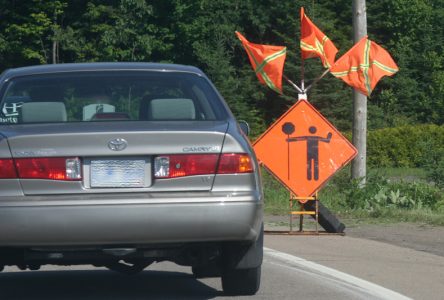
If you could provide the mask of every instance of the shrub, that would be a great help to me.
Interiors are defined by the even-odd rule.
[[[339,203],[343,204],[345,209],[361,209],[374,212],[387,208],[412,209],[419,209],[424,208],[437,209],[444,204],[444,196],[440,189],[425,182],[391,181],[377,173],[368,175],[366,184],[362,187],[359,180],[350,180],[349,175],[345,173],[341,173],[336,176],[328,187],[331,193],[333,187],[336,187],[335,195],[341,195],[345,199]]]
[[[395,182],[390,184],[391,190],[395,190],[400,191],[402,196],[406,197],[410,201],[412,205],[407,208],[435,208],[438,202],[444,200],[444,198],[441,190],[427,183],[423,182],[409,182],[401,181],[399,182]]]
[[[431,157],[436,153],[441,153],[444,149],[444,126],[430,125],[416,125],[414,126],[405,126],[393,128],[388,128],[380,129],[368,132],[367,145],[368,165],[372,167],[422,167],[429,165]]]
[[[431,150],[429,149],[428,158],[425,164],[426,173],[427,179],[434,183],[436,186],[444,189],[444,148],[436,150]]]

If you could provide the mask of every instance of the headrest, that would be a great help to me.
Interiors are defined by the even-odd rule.
[[[149,110],[148,117],[151,120],[196,120],[196,113],[194,103],[191,99],[181,98],[172,98],[170,99],[152,99],[149,101],[148,110]]]
[[[20,117],[22,123],[45,122],[63,122],[67,121],[67,116],[65,104],[62,102],[28,102],[22,104]]]

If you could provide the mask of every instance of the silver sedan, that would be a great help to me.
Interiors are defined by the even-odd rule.
[[[257,161],[247,138],[221,96],[206,76],[197,68],[179,65],[138,63],[95,63],[36,66],[6,70],[0,77],[0,269],[7,265],[16,265],[23,269],[37,269],[44,264],[91,264],[126,273],[137,273],[153,262],[167,260],[191,267],[196,277],[221,277],[224,291],[228,294],[254,294],[259,289],[262,259],[263,231],[262,220],[263,198]]]

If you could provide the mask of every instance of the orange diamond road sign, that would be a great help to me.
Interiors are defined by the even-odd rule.
[[[357,150],[338,130],[309,103],[305,100],[300,100],[294,105],[262,134],[254,143],[254,150],[260,162],[294,194],[299,197],[309,197],[315,194],[328,180],[332,175],[356,156]]]

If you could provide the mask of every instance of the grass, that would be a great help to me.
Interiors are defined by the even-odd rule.
[[[438,197],[442,197],[434,206],[426,205],[417,205],[407,208],[397,207],[393,204],[380,206],[375,209],[373,206],[367,209],[357,207],[353,208],[350,205],[350,193],[346,194],[354,187],[348,187],[344,188],[344,184],[352,186],[351,180],[348,179],[349,169],[345,169],[340,172],[328,183],[323,187],[319,194],[319,200],[341,219],[349,223],[381,223],[414,222],[444,226],[444,198],[442,191],[438,191]],[[271,215],[288,215],[289,207],[289,191],[268,173],[268,172],[262,170],[265,198],[265,213]],[[382,177],[387,178],[389,182],[402,182],[394,187],[402,189],[405,186],[411,190],[411,186],[421,182],[422,192],[419,196],[424,197],[428,196],[423,194],[429,192],[427,183],[425,183],[425,171],[421,169],[393,168],[384,168],[386,169],[370,170],[368,176]],[[372,195],[369,191],[368,194],[369,202],[372,203],[375,191]],[[361,198],[368,195],[360,193]],[[381,190],[387,187],[381,186]]]
[[[413,181],[417,180],[426,181],[426,172],[424,169],[418,168],[380,168],[378,169],[373,169],[369,170],[369,175],[376,174],[394,180],[400,180]]]
[[[358,210],[336,213],[339,219],[340,219],[350,227],[356,224],[364,223],[365,224],[387,224],[403,222],[418,223],[439,226],[444,226],[444,213],[433,211],[429,209],[416,209],[410,210],[398,209],[384,208],[375,213],[363,210]]]
[[[393,178],[413,177],[424,180],[426,179],[426,173],[424,169],[418,168],[378,168],[380,169],[374,169],[369,171],[372,172],[376,172],[386,177]]]
[[[262,170],[262,174],[264,190],[265,202],[265,213],[273,215],[283,215],[288,214],[289,208],[289,191],[285,188],[271,175],[265,170]]]

